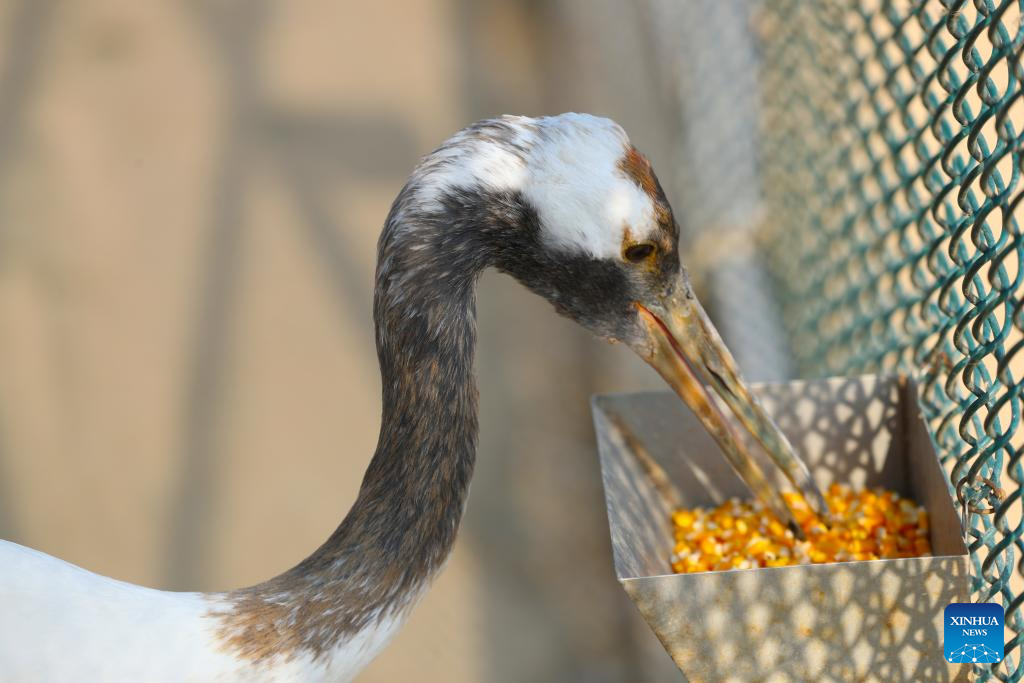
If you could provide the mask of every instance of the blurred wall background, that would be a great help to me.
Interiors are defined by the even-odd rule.
[[[349,507],[378,435],[379,383],[370,318],[375,241],[391,200],[418,158],[470,121],[502,113],[544,114],[578,109],[616,118],[650,157],[673,198],[679,93],[659,87],[679,67],[655,49],[645,3],[608,0],[209,1],[1,0],[0,22],[0,535],[118,579],[171,589],[221,589],[257,582],[298,562],[330,533]],[[480,460],[463,531],[449,568],[394,643],[361,681],[580,681],[679,680],[614,580],[588,406],[590,393],[661,385],[628,351],[599,344],[506,278],[488,273],[480,289],[478,370],[482,400]]]

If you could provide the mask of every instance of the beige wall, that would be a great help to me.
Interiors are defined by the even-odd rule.
[[[391,199],[417,158],[471,120],[494,114],[590,110],[617,117],[663,169],[668,158],[659,94],[652,86],[647,46],[630,3],[437,0],[408,1],[172,2],[3,0],[0,14],[0,535],[118,578],[160,587],[218,589],[255,582],[290,566],[327,537],[351,502],[378,435],[379,386],[369,313],[375,240]],[[613,579],[587,403],[590,392],[658,384],[626,351],[601,346],[504,278],[488,275],[480,297],[482,425],[481,458],[462,536],[448,569],[396,642],[365,674],[364,681],[618,681],[639,677],[634,614]]]

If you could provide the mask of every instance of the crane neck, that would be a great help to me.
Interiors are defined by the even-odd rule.
[[[230,608],[220,614],[222,638],[230,648],[258,660],[277,656],[283,651],[305,649],[317,657],[383,619],[403,618],[451,553],[464,509],[476,456],[478,421],[473,362],[476,342],[475,287],[480,272],[493,261],[487,243],[501,222],[481,216],[482,201],[425,216],[406,210],[405,191],[395,202],[379,242],[375,287],[374,318],[382,384],[382,418],[378,444],[352,509],[325,543],[296,567],[262,584],[224,594]]]

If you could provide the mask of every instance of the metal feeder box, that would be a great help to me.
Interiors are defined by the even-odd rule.
[[[668,489],[674,485],[686,507],[713,506],[731,497],[750,499],[750,494],[699,423],[675,395],[667,392],[595,396],[593,407],[617,578],[679,668],[692,683],[755,681],[967,681],[969,665],[948,664],[943,657],[943,608],[950,602],[968,602],[969,559],[946,480],[918,407],[916,385],[904,379],[864,376],[755,386],[767,410],[805,460],[820,488],[838,482],[857,487],[883,487],[914,499],[929,511],[933,556],[672,575],[669,565],[673,542]],[[766,465],[766,473],[781,480],[781,473]]]

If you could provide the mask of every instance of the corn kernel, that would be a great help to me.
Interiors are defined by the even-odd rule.
[[[713,536],[706,536],[701,540],[699,545],[700,551],[706,555],[710,555],[715,553],[718,546],[717,542]]]
[[[787,492],[782,494],[808,539],[799,542],[787,527],[769,513],[759,501],[743,502],[732,499],[714,509],[677,510],[672,516],[675,543],[671,566],[677,573],[788,566],[798,564],[922,556],[930,553],[927,513],[912,502],[890,492],[878,489],[856,492],[839,483],[828,487],[825,497],[833,517],[831,528],[827,528],[816,519],[806,502],[798,493]]]
[[[696,516],[693,512],[683,510],[679,510],[673,514],[673,522],[676,528],[682,530],[690,528],[695,520]]]

